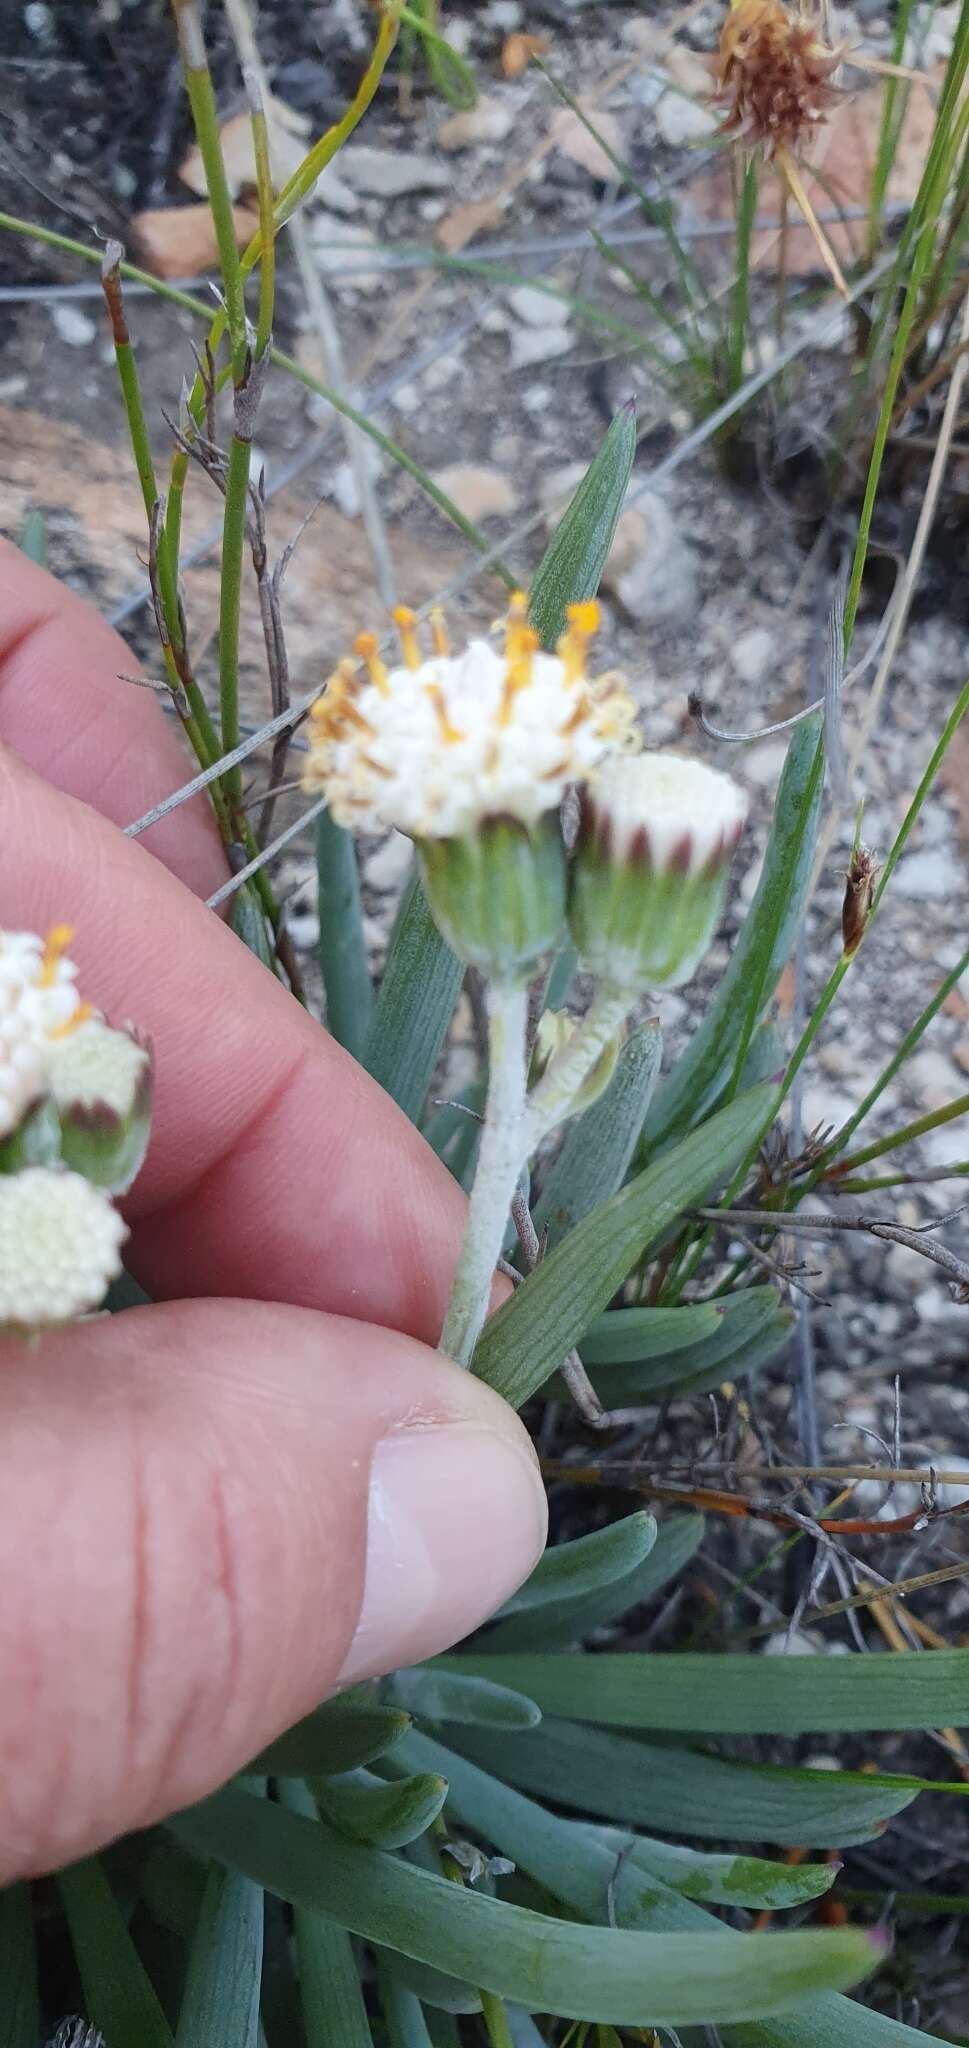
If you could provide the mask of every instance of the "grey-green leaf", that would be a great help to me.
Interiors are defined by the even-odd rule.
[[[36,2048],[39,2032],[38,1987],[31,1893],[28,1884],[16,1884],[0,1892],[0,2039],[6,2048]]]
[[[547,1549],[527,1580],[501,1609],[499,1619],[525,1614],[571,1599],[580,1599],[626,1577],[652,1550],[658,1532],[653,1516],[639,1512],[585,1536]]]
[[[297,1905],[294,1912],[294,1929],[299,1966],[300,1991],[307,2048],[373,2048],[356,1958],[348,1935],[341,1923],[318,1911],[308,1911]],[[317,1819],[314,1803],[305,1785],[296,1780],[285,1782],[280,1793],[283,1807],[315,1823]]]
[[[230,917],[231,929],[268,970],[273,971],[273,955],[265,913],[256,890],[250,882],[240,887],[233,896]]]
[[[593,1373],[596,1388],[605,1406],[618,1407],[674,1396],[695,1396],[719,1385],[725,1380],[737,1380],[759,1370],[772,1361],[789,1341],[794,1315],[772,1286],[748,1288],[717,1303],[721,1311],[713,1333],[690,1349],[622,1365],[601,1368]]]
[[[471,1678],[453,1675],[433,1664],[396,1673],[385,1685],[388,1696],[415,1718],[437,1722],[448,1722],[509,1730],[533,1729],[541,1719],[541,1714],[532,1701],[518,1692],[492,1680],[485,1674]]]
[[[487,1323],[475,1351],[472,1368],[517,1408],[549,1377],[605,1307],[637,1259],[674,1219],[728,1175],[749,1147],[754,1132],[768,1126],[777,1091],[766,1086],[741,1096],[662,1156],[574,1229]]]
[[[379,1951],[378,1956],[378,1978],[380,2001],[387,2030],[389,2048],[432,2048],[431,2039],[418,1997],[403,1983],[393,1967],[393,1957],[389,1951]]]
[[[889,1818],[912,1802],[912,1790],[849,1782],[837,1774],[742,1764],[695,1751],[640,1742],[584,1723],[546,1720],[538,1731],[497,1741],[493,1734],[480,1730],[451,1731],[451,1743],[481,1766],[538,1795],[621,1824],[714,1840],[838,1847],[872,1838]],[[555,1662],[573,1665],[600,1659],[559,1659]]]
[[[439,932],[430,913],[424,889],[415,872],[402,900],[391,940],[378,999],[362,1057],[369,1072],[415,1123],[419,1119],[462,981],[464,968]]]
[[[374,1761],[400,1739],[410,1725],[410,1717],[401,1710],[376,1703],[370,1697],[356,1698],[348,1694],[323,1704],[263,1750],[250,1767],[254,1772],[282,1777],[345,1771]]]
[[[704,1302],[680,1307],[640,1307],[614,1310],[596,1318],[582,1339],[581,1354],[586,1365],[615,1365],[664,1358],[688,1346],[693,1347],[716,1333],[723,1313],[723,1303]]]
[[[350,1838],[390,1849],[405,1847],[427,1831],[442,1810],[447,1792],[446,1782],[438,1776],[411,1777],[389,1784],[362,1769],[344,1775],[311,1779],[311,1788],[321,1811],[331,1823]]]
[[[261,1887],[240,1874],[214,1863],[210,1868],[192,1946],[176,2036],[176,2048],[256,2048],[263,1947],[263,1895]]]
[[[877,1952],[860,1931],[736,1935],[721,1929],[704,1937],[648,1934],[559,1920],[453,1884],[382,1851],[345,1841],[333,1831],[234,1790],[226,1790],[168,1823],[178,1836],[201,1853],[215,1856],[295,1904],[337,1915],[352,1932],[397,1949],[535,2011],[620,2025],[690,2025],[764,2016],[797,2004],[812,1990],[853,1985],[874,1965]]]
[[[173,2048],[172,2033],[99,1860],[93,1856],[62,1871],[57,1879],[83,1990],[86,2011],[112,2048]],[[249,1801],[258,1809],[260,1801]]]
[[[590,1538],[580,1539],[574,1547],[631,1530],[633,1524],[652,1524],[652,1541],[642,1531],[643,1553],[623,1573],[581,1592],[576,1590],[535,1609],[526,1610],[500,1621],[486,1639],[486,1647],[500,1653],[523,1647],[548,1649],[578,1642],[631,1608],[653,1597],[691,1558],[703,1534],[703,1517],[692,1515],[673,1515],[657,1530],[651,1516],[635,1515]]]
[[[521,1655],[498,1659],[479,1655],[445,1659],[448,1670],[481,1676],[524,1690],[547,1713],[579,1717],[614,1726],[718,1735],[769,1733],[791,1736],[809,1733],[925,1729],[969,1726],[969,1649],[946,1649],[915,1657],[880,1655],[765,1657],[695,1653],[602,1655],[580,1660]]]
[[[333,1036],[359,1060],[369,1031],[373,1012],[373,994],[365,940],[357,858],[353,835],[336,824],[327,809],[319,815],[316,827],[316,854],[319,906],[319,958],[326,999],[326,1025]]]
[[[700,1025],[654,1098],[646,1120],[639,1157],[648,1157],[657,1145],[696,1122],[730,1078],[746,1027],[751,989],[756,993],[758,1016],[764,1012],[791,952],[800,925],[809,887],[822,798],[824,755],[820,718],[811,718],[795,730],[777,793],[772,828],[756,893],[725,972]]]
[[[553,647],[566,625],[566,606],[596,595],[626,491],[636,448],[635,403],[630,399],[614,417],[595,456],[551,540],[534,578],[529,601],[529,616],[540,635],[543,646]]]
[[[625,1177],[659,1072],[662,1055],[662,1031],[657,1020],[649,1020],[631,1031],[620,1051],[614,1075],[601,1096],[568,1125],[559,1153],[544,1180],[534,1215],[535,1228],[540,1238],[547,1229],[549,1248],[553,1248],[585,1216],[617,1191]]]

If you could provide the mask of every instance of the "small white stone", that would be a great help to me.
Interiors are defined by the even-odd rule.
[[[688,97],[681,91],[667,90],[659,101],[656,110],[656,125],[661,138],[669,147],[678,148],[705,139],[715,133],[719,125],[718,118],[712,109]]]
[[[512,126],[513,116],[511,107],[494,98],[482,97],[474,107],[455,112],[444,121],[437,133],[437,144],[448,152],[457,151],[483,144],[501,142],[506,138]]]
[[[515,316],[527,326],[539,329],[565,325],[568,318],[569,308],[564,299],[556,297],[552,293],[539,290],[533,285],[521,285],[508,293],[508,304]]]
[[[952,855],[936,848],[926,848],[905,857],[900,861],[893,879],[893,888],[897,894],[911,899],[940,901],[963,893]]]
[[[773,788],[779,779],[785,761],[787,749],[784,742],[771,740],[758,743],[744,750],[741,759],[745,778],[762,787]]]
[[[513,331],[511,338],[511,369],[516,370],[530,367],[566,354],[572,346],[573,338],[567,326],[551,325],[543,328],[523,328]]]
[[[775,646],[773,635],[764,627],[750,629],[738,637],[731,645],[730,658],[737,673],[748,685],[755,686],[761,682],[774,656]]]
[[[94,321],[78,307],[68,302],[55,302],[51,307],[51,321],[60,339],[68,345],[74,347],[88,346],[96,338],[98,330]]]
[[[451,173],[433,157],[403,150],[386,149],[364,144],[349,144],[340,153],[339,164],[342,177],[354,190],[368,195],[390,199],[416,191],[443,189],[450,184]]]
[[[380,289],[382,280],[380,270],[366,270],[367,253],[375,247],[375,237],[367,227],[339,219],[328,213],[316,212],[311,219],[310,230],[316,264],[324,276],[332,274],[336,290],[352,289],[368,294]]]
[[[604,585],[616,595],[630,617],[640,622],[685,620],[693,616],[697,600],[695,560],[665,500],[654,492],[643,492],[621,514],[603,577]]]
[[[515,511],[519,502],[517,494],[509,478],[497,470],[478,465],[458,463],[433,473],[433,480],[452,500],[464,517],[475,523],[491,517],[509,515]]]

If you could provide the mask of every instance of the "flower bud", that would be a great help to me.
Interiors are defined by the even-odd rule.
[[[48,1055],[47,1085],[60,1116],[61,1154],[65,1164],[115,1194],[126,1192],[141,1167],[148,1141],[152,1101],[152,1065],[150,1053],[130,1030],[110,1028],[100,1016],[92,1015],[52,1042]]]
[[[874,897],[878,863],[873,851],[860,844],[853,848],[845,878],[845,891],[842,910],[843,953],[850,958],[861,944],[870,916]]]
[[[107,1195],[76,1173],[61,1168],[33,1167],[0,1178],[0,1329],[31,1330],[58,1324],[99,1306],[111,1281],[121,1272],[120,1250],[128,1231]]]
[[[417,839],[417,848],[429,904],[437,925],[459,958],[477,967],[486,978],[509,986],[528,979],[559,938],[565,915],[566,860],[558,811],[543,816],[532,829],[514,818],[501,817],[484,821],[475,833],[464,838]]]
[[[569,891],[568,920],[582,963],[597,977],[629,992],[679,986],[693,975],[712,938],[721,911],[729,862],[742,830],[747,808],[745,795],[731,779],[696,760],[654,753],[608,760],[597,779],[580,792],[580,826]]]

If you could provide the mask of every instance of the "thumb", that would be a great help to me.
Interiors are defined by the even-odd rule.
[[[529,1572],[545,1541],[545,1502],[531,1448],[518,1419],[486,1386],[417,1342],[395,1333],[298,1308],[210,1300],[136,1310],[45,1335],[32,1345],[0,1341],[0,1556],[18,1560],[0,1595],[0,1880],[42,1871],[203,1796],[336,1687],[436,1653],[484,1620]]]

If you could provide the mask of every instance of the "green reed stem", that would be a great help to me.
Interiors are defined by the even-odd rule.
[[[246,352],[246,320],[243,277],[236,240],[235,221],[223,155],[215,97],[196,0],[173,0],[186,86],[196,138],[204,170],[219,258],[234,377],[238,383],[243,374]]]

